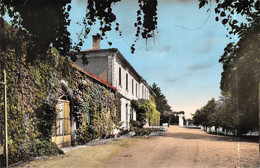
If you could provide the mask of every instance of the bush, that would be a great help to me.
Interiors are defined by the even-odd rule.
[[[36,144],[35,148],[35,152],[34,152],[36,156],[47,156],[59,154],[64,154],[64,152],[60,149],[58,147],[54,142],[52,142],[42,139],[43,140],[39,140]]]
[[[150,135],[152,131],[153,132],[157,130],[158,129],[152,128],[142,128],[135,127],[131,128],[132,129],[130,130],[135,132],[135,136],[141,136]]]
[[[130,120],[130,124],[132,128],[133,127],[142,128],[143,126],[141,122],[140,121]]]
[[[56,112],[56,107],[52,105],[48,104],[46,103],[47,102],[43,103],[41,107],[39,107],[36,111],[36,115],[38,119],[38,128],[40,133],[40,137],[38,138],[47,140],[51,139],[53,125],[55,124],[56,120],[57,113]]]
[[[129,130],[120,130],[120,133],[119,131],[118,136],[120,136],[125,135],[129,133]]]
[[[78,138],[77,140],[79,144],[85,144],[89,142],[95,138],[95,132],[90,125],[82,125],[77,131]]]

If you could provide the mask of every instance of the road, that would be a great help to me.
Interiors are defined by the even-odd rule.
[[[114,141],[109,141],[100,144],[88,145],[82,148],[67,152],[63,155],[38,160],[20,164],[15,167],[23,167],[30,168],[39,167],[43,168],[47,167],[68,168],[86,168],[93,167],[116,168],[156,168],[193,167],[197,168],[210,167],[257,167],[258,155],[258,143],[243,140],[233,137],[211,135],[197,129],[180,128],[176,126],[171,126],[166,133],[161,136],[142,138],[125,138]]]
[[[103,163],[102,167],[120,168],[124,167],[129,168],[141,168],[147,167],[152,168],[152,167],[156,168],[163,167],[161,168],[184,167],[257,167],[258,153],[258,143],[252,142],[247,142],[238,138],[214,135],[207,134],[197,129],[180,128],[176,126],[171,126],[163,136],[155,137],[144,141],[140,141],[122,151],[112,158]]]

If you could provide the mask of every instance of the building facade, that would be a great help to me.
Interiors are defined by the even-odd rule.
[[[130,120],[136,120],[136,113],[131,107],[131,100],[144,99],[149,99],[150,95],[150,90],[149,86],[146,81],[141,77],[131,65],[123,56],[118,49],[113,48],[109,49],[99,49],[100,44],[99,39],[93,35],[93,49],[84,51],[82,51],[80,55],[77,56],[76,64],[81,67],[113,86],[118,90],[121,95],[121,110],[120,117],[123,122],[122,126],[129,130],[129,124]],[[81,62],[84,57],[88,59],[89,64],[85,65]]]

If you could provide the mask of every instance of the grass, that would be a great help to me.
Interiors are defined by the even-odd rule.
[[[102,163],[107,160],[108,160],[113,157],[124,149],[132,145],[138,141],[142,140],[142,138],[126,138],[122,139],[119,139],[115,141],[111,141],[105,144],[94,146],[86,146],[83,148],[76,150],[70,151],[68,152],[63,155],[56,156],[45,159],[41,159],[21,164],[15,167],[22,167],[31,168],[38,167],[42,168],[47,167],[58,167],[56,168],[63,167],[69,168],[76,167],[102,167]]]

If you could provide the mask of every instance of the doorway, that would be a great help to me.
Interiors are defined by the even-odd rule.
[[[58,102],[56,106],[57,117],[56,120],[54,132],[51,140],[57,144],[59,148],[70,146],[71,146],[71,132],[70,113],[70,108],[69,104],[70,102],[66,100],[58,100]]]
[[[126,104],[126,129],[128,129],[128,104]]]

